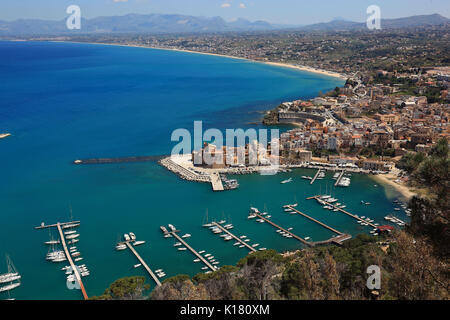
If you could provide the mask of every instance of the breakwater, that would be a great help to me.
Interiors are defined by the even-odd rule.
[[[77,160],[73,161],[73,164],[81,165],[84,164],[103,164],[118,163],[137,162],[141,162],[158,161],[164,157],[162,156],[133,156],[133,157],[111,158],[99,158],[85,159]]]

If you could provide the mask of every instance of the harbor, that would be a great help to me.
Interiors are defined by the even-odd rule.
[[[265,247],[281,252],[298,250],[300,248],[331,244],[340,245],[353,235],[373,230],[347,220],[348,215],[334,210],[340,201],[333,203],[332,209],[325,210],[314,201],[301,201],[298,207],[290,206],[292,214],[283,214],[280,209],[288,203],[297,203],[296,198],[306,198],[309,192],[320,196],[320,189],[325,190],[326,184],[330,187],[330,179],[318,180],[311,186],[308,180],[300,179],[302,175],[315,174],[317,170],[297,169],[291,171],[281,172],[275,176],[246,175],[239,177],[240,188],[236,192],[224,193],[213,193],[207,185],[186,183],[179,186],[181,190],[176,192],[178,201],[167,211],[167,203],[174,202],[167,197],[157,198],[151,196],[152,202],[144,212],[131,202],[127,215],[129,219],[126,227],[143,236],[150,245],[132,246],[144,263],[133,253],[120,257],[116,250],[111,250],[111,241],[124,242],[124,239],[115,239],[124,227],[120,225],[113,229],[83,228],[83,241],[87,238],[90,245],[83,254],[95,272],[95,276],[81,277],[88,296],[101,294],[113,281],[125,276],[136,275],[145,276],[153,287],[158,285],[155,279],[162,283],[165,277],[158,277],[163,268],[168,277],[183,273],[192,276],[198,273],[213,272],[222,265],[233,265],[246,255],[254,253]],[[354,175],[351,188],[337,188],[331,192],[335,198],[346,199],[347,208],[343,210],[353,214],[371,216],[378,221],[382,221],[386,214],[395,212],[402,221],[406,221],[401,212],[393,210],[401,205],[384,199],[384,191],[364,176]],[[49,262],[38,256],[42,261],[47,278],[52,280],[53,292],[58,292],[62,296],[68,296],[72,299],[85,298],[78,290],[67,290],[65,282],[58,281],[62,275],[50,266]],[[184,238],[181,231],[175,232],[182,241],[175,237],[165,238],[152,228],[165,223],[168,219],[176,223],[177,229],[193,231],[193,238]],[[72,219],[67,223],[61,223],[62,232],[70,232],[76,228],[69,228],[71,224],[78,225],[82,219],[84,225],[86,220],[93,225],[95,215],[89,216],[84,214],[78,219]],[[48,238],[48,232],[42,232],[38,238],[48,248],[60,246],[63,251],[60,235]],[[221,230],[220,234],[213,233],[209,227],[199,229],[206,208],[213,213],[210,218],[211,226]],[[263,210],[252,220],[242,213],[248,212],[249,204],[255,204]],[[11,296],[18,299],[23,297],[22,288],[30,291],[30,285],[22,281],[22,285],[11,291]],[[202,201],[201,205],[178,210],[177,204],[192,200],[192,196],[197,201]],[[349,195],[354,188],[368,191],[356,200]],[[66,239],[66,244],[70,254],[71,247],[78,252],[77,244],[67,242],[79,240],[80,236],[72,239]],[[36,227],[36,229],[51,229],[57,232],[57,223]],[[22,271],[29,273],[20,258],[14,261]],[[145,184],[145,191],[150,194],[158,191],[150,184]],[[75,261],[76,257],[72,257],[73,263],[84,272],[86,267]],[[106,204],[105,211],[114,212],[118,209]],[[255,220],[263,218],[272,221],[278,228],[266,221],[259,223]],[[105,262],[113,262],[117,267],[108,269]],[[165,212],[163,215],[147,214],[151,211]],[[373,203],[373,205],[360,204],[360,199]],[[136,220],[143,221],[142,225],[131,222]],[[233,229],[225,228],[235,221]],[[118,197],[123,190],[117,189],[118,193],[113,198]],[[185,244],[196,251],[199,256],[192,252]],[[146,268],[145,264],[153,272],[154,278]],[[291,178],[291,183],[279,184]],[[9,297],[6,292],[0,299]],[[64,236],[72,237],[76,235],[71,233]],[[125,251],[131,251],[125,243]],[[65,260],[67,266],[71,267],[69,261]],[[232,237],[227,242],[224,237]],[[141,166],[146,164],[129,164]],[[59,254],[53,258],[60,259]],[[65,265],[61,262],[59,269]],[[227,179],[235,179],[233,175]],[[378,198],[372,195],[378,193]],[[66,259],[65,251],[62,256]],[[267,185],[261,182],[268,181]],[[381,208],[380,203],[386,206]],[[179,242],[179,246],[173,247]]]
[[[80,271],[80,267],[75,264],[72,257],[77,257],[74,259],[80,259],[80,253],[71,249],[70,252],[65,239],[69,239],[71,244],[78,242],[78,234],[67,231],[63,232],[63,229],[70,229],[78,227],[80,225],[80,221],[73,221],[69,222],[59,223],[47,225],[43,223],[39,226],[34,228],[38,230],[56,227],[60,238],[58,244],[62,245],[64,254],[64,258],[59,251],[53,251],[51,255],[47,255],[47,258],[51,257],[53,262],[63,262],[67,260],[70,266],[71,267],[67,266],[62,269],[66,270],[66,274],[68,274],[67,279],[68,282],[72,282],[76,281],[82,293],[84,299],[87,300],[88,296],[82,280],[82,276],[88,276],[89,272],[84,273]],[[53,245],[58,243],[49,243]]]
[[[351,213],[345,210],[344,209],[322,199],[325,196],[317,195],[316,196],[308,197],[307,200],[315,199],[316,200],[324,201],[327,205],[331,207],[335,210],[343,213],[359,221],[365,225],[369,225],[375,229],[377,229],[377,225],[371,222],[366,218],[362,216],[361,217],[357,215]]]
[[[226,234],[233,239],[237,241],[236,242],[235,245],[237,243],[241,244],[238,246],[242,247],[241,246],[245,247],[251,251],[249,252],[256,252],[257,250],[256,248],[251,246],[245,241],[244,242],[244,238],[238,237],[232,233],[226,228],[221,225],[222,224],[215,222],[211,222],[212,226],[218,228],[218,229]],[[227,238],[224,239],[227,240]],[[214,233],[214,228],[213,231]]]
[[[211,270],[207,271],[207,272],[211,271],[212,272],[217,270],[218,268],[212,264],[217,262],[215,262],[211,263],[208,258],[211,254],[207,254],[204,256],[191,247],[186,241],[184,241],[182,237],[180,237],[177,233],[181,231],[179,230],[178,230],[171,225],[169,225],[170,230],[172,231],[168,231],[165,227],[161,227],[161,231],[162,230],[165,237],[169,235],[175,238],[186,248],[194,254],[200,261],[204,263],[207,268]]]

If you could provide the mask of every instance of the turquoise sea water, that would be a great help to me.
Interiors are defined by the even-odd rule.
[[[207,209],[211,218],[226,218],[235,225],[234,233],[246,235],[261,246],[282,251],[301,248],[297,240],[281,238],[268,224],[260,224],[246,218],[250,205],[269,210],[274,222],[293,229],[300,236],[321,240],[331,237],[329,232],[300,217],[285,214],[280,206],[297,200],[301,210],[344,232],[355,234],[365,231],[347,216],[324,210],[314,202],[304,199],[332,185],[331,176],[311,186],[301,175],[314,173],[305,169],[273,176],[239,176],[240,190],[213,194],[209,185],[183,181],[155,163],[73,166],[71,161],[81,158],[168,154],[173,146],[170,140],[171,131],[177,128],[192,129],[194,120],[203,120],[205,128],[214,127],[221,129],[256,126],[248,123],[261,121],[260,111],[270,109],[282,101],[299,98],[309,98],[343,84],[341,80],[279,67],[219,57],[149,49],[80,44],[29,42],[0,42],[0,131],[13,133],[11,137],[0,140],[0,257],[8,252],[22,276],[22,285],[10,293],[16,299],[81,299],[80,291],[66,289],[64,272],[59,270],[66,264],[47,263],[44,259],[47,249],[43,244],[49,237],[48,231],[37,231],[32,228],[43,222],[52,223],[69,220],[69,205],[73,208],[74,219],[81,220],[79,250],[92,274],[83,280],[89,295],[99,295],[114,279],[131,275],[146,275],[142,269],[132,269],[137,260],[129,251],[117,252],[113,248],[119,235],[131,231],[147,243],[137,249],[153,269],[163,268],[169,277],[181,273],[193,275],[200,271],[201,264],[194,264],[192,253],[176,251],[172,240],[163,238],[158,226],[171,223],[192,236],[188,241],[194,248],[212,253],[223,264],[234,264],[247,253],[201,227]],[[392,212],[392,198],[397,196],[389,187],[377,186],[367,177],[354,175],[350,188],[332,190],[345,203],[349,211],[374,218],[380,223],[385,214]],[[290,176],[294,177],[293,183],[281,185],[280,181]],[[360,200],[373,202],[371,206],[360,206]],[[0,272],[6,271],[1,257]]]

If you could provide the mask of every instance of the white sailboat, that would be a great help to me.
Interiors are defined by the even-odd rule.
[[[6,285],[1,287],[0,288],[0,292],[4,292],[12,290],[16,288],[21,285],[20,278],[21,280],[21,276],[17,271],[12,262],[12,261],[8,255],[6,255],[6,259],[8,271],[4,274],[0,274],[0,283],[10,283]]]

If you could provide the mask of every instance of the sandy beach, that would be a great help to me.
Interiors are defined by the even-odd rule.
[[[128,47],[145,48],[150,49],[172,51],[188,53],[195,54],[200,54],[212,56],[215,56],[233,59],[244,60],[250,62],[259,63],[298,70],[327,76],[341,79],[342,80],[346,80],[349,78],[345,75],[334,72],[305,66],[277,62],[261,61],[238,57],[220,54],[201,52],[182,49],[170,48],[152,47],[141,45],[122,44],[108,43],[90,43],[88,44],[104,45],[119,46]],[[57,41],[49,41],[52,42],[63,42],[78,43],[82,44],[87,42],[58,41]]]
[[[409,187],[402,183],[395,182],[398,178],[395,174],[391,173],[387,174],[371,175],[372,178],[380,183],[386,184],[391,186],[403,196],[406,200],[410,200],[413,196],[417,195],[416,193],[412,191]]]

